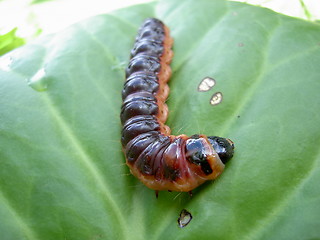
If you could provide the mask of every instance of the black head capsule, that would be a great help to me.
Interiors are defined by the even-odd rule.
[[[207,157],[208,153],[207,150],[204,145],[205,141],[204,139],[199,137],[199,135],[193,135],[187,140],[186,145],[186,157],[188,161],[192,163],[200,166],[202,171],[207,175],[211,174],[213,171],[208,161]]]
[[[219,156],[221,160],[224,164],[230,159],[231,159],[234,153],[234,144],[230,139],[218,137],[216,136],[208,136],[208,139],[211,144],[216,152]]]

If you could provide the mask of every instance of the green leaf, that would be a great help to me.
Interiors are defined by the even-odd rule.
[[[17,28],[15,28],[13,29],[7,33],[6,34],[0,35],[0,56],[12,50],[25,44],[25,40],[24,39],[17,36],[16,35]]]
[[[269,10],[235,2],[202,0],[194,1],[167,0],[156,3],[135,6],[106,15],[97,16],[74,25],[62,32],[39,39],[0,58],[0,164],[0,231],[2,240],[21,239],[77,239],[316,239],[320,237],[320,156],[319,152],[320,136],[319,124],[320,90],[320,25],[280,15]],[[236,147],[235,157],[226,165],[225,172],[214,182],[207,183],[195,190],[191,199],[188,194],[160,192],[159,198],[130,174],[121,150],[120,137],[121,127],[119,118],[124,72],[137,30],[143,19],[152,16],[158,17],[168,25],[175,40],[172,78],[170,82],[171,93],[168,102],[170,113],[168,123],[174,134],[189,134],[202,133],[232,138]],[[183,230],[178,227],[177,218],[184,207],[194,216],[191,221]],[[197,88],[202,79],[208,76],[216,79],[216,85],[209,92],[198,92]],[[216,92],[223,93],[223,101],[215,107],[209,104],[210,97]]]
[[[46,2],[52,1],[54,0],[32,0],[31,3],[32,4],[38,4]]]

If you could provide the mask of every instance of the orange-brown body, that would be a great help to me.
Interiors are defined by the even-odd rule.
[[[224,166],[219,154],[222,148],[227,159],[233,156],[233,144],[231,140],[215,137],[207,137],[203,135],[194,135],[190,137],[183,135],[176,136],[170,135],[171,131],[165,123],[168,116],[168,108],[165,102],[169,93],[168,81],[171,75],[171,69],[169,65],[173,56],[172,48],[173,40],[170,36],[168,28],[160,21],[156,19],[147,19],[141,27],[137,37],[134,49],[132,50],[130,63],[126,71],[127,78],[122,95],[124,101],[121,113],[121,120],[123,125],[122,138],[122,144],[131,173],[139,179],[148,187],[157,191],[162,190],[189,192],[206,181],[217,178],[223,172]],[[220,150],[217,154],[214,145]]]

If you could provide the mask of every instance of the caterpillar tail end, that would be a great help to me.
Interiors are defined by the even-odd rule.
[[[208,139],[211,145],[212,145],[216,152],[219,156],[221,160],[224,164],[230,160],[233,156],[234,152],[234,145],[233,141],[227,138],[225,138],[214,136],[208,136]]]

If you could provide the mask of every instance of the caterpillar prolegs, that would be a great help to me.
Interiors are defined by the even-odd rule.
[[[169,93],[169,88],[167,84],[171,74],[170,64],[173,54],[172,50],[173,40],[169,34],[169,30],[160,20],[148,17],[139,29],[134,46],[131,52],[131,58],[126,71],[126,80],[122,93],[123,104],[121,110],[121,120],[123,127],[121,140],[127,163],[133,175],[139,179],[148,187],[157,191],[164,190],[189,192],[207,180],[215,179],[221,174],[224,168],[224,163],[233,156],[234,146],[233,142],[228,139],[214,136],[196,135],[189,137],[183,134],[178,136],[170,135],[170,128],[164,124],[168,115],[168,109],[165,102]]]

